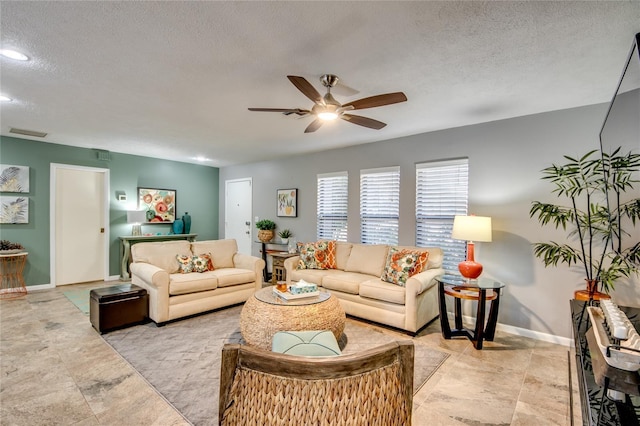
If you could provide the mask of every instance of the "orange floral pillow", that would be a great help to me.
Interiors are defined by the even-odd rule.
[[[199,256],[192,256],[193,267],[194,271],[200,273],[214,270],[214,267],[211,253],[204,254],[200,254]]]
[[[426,267],[429,253],[427,251],[407,250],[401,250],[395,247],[391,247],[388,254],[386,264],[381,277],[381,280],[404,287],[408,278],[423,271]]]
[[[178,262],[178,272],[184,274],[193,272],[194,270],[193,264],[191,256],[181,255],[176,255],[176,258]]]
[[[314,243],[298,243],[298,250],[300,258],[298,262],[297,269],[336,269],[336,241],[319,241]]]

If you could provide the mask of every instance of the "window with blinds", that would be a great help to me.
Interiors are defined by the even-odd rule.
[[[451,239],[454,215],[467,215],[468,209],[468,159],[460,159],[422,163],[416,165],[416,245],[422,247],[441,247],[444,252],[443,268],[448,271],[457,273],[457,264],[466,259],[466,241]]]
[[[400,167],[388,167],[375,169],[361,170],[360,179],[360,207],[361,229],[361,244],[385,244],[398,245],[400,172]]]
[[[317,177],[317,233],[318,239],[329,240],[347,241],[347,219],[348,197],[348,176],[347,172],[336,172],[338,173],[320,174]]]

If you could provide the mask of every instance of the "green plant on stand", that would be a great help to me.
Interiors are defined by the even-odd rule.
[[[533,201],[529,217],[536,217],[542,226],[551,224],[557,229],[568,230],[566,242],[539,242],[534,244],[534,255],[542,259],[546,267],[561,264],[581,266],[584,270],[587,289],[574,292],[576,299],[589,301],[610,297],[598,291],[598,285],[606,293],[614,289],[614,281],[637,274],[640,263],[640,242],[631,240],[631,245],[625,247],[622,241],[631,235],[630,231],[640,220],[640,198],[632,198],[624,202],[624,193],[636,194],[633,184],[639,182],[634,179],[640,169],[640,154],[620,154],[620,147],[611,154],[600,155],[600,151],[594,150],[577,159],[565,155],[567,162],[561,165],[553,165],[542,170],[543,178],[556,185],[553,193],[569,202],[569,206]]]
[[[289,239],[289,238],[293,236],[292,232],[288,229],[284,229],[278,233],[278,235],[280,238],[283,244],[287,244]]]
[[[261,242],[265,243],[270,242],[274,235],[274,231],[276,227],[276,223],[268,219],[264,219],[259,221],[255,224],[258,230],[259,230],[258,234],[258,238]]]

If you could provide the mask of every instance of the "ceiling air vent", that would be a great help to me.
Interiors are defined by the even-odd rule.
[[[11,128],[10,133],[18,134],[23,135],[35,137],[46,137],[48,133],[23,129]]]

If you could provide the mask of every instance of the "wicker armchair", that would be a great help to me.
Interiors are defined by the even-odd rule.
[[[411,341],[391,343],[356,354],[315,358],[286,355],[237,344],[226,344],[222,351],[219,408],[219,425],[367,425],[410,425],[412,412],[414,356],[414,347]]]

